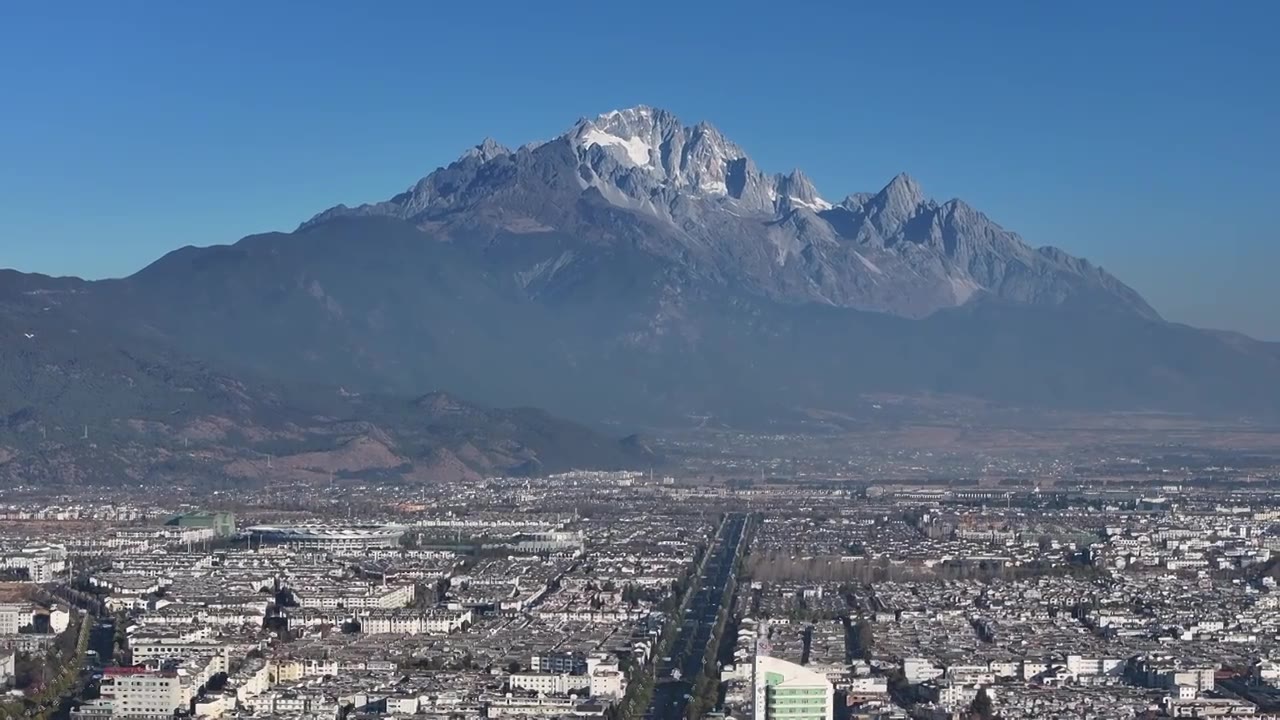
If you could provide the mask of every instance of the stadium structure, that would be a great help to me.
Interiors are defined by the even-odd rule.
[[[291,526],[257,525],[247,529],[253,539],[261,543],[287,544],[293,546],[338,551],[354,551],[378,548],[397,548],[405,531],[402,527],[387,525],[308,525]]]

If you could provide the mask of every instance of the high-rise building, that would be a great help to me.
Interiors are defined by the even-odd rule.
[[[754,694],[754,720],[831,720],[834,716],[834,688],[825,675],[794,663],[757,653],[755,660],[753,676]]]

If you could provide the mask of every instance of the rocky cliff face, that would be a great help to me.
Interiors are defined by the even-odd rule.
[[[880,192],[851,194],[837,203],[827,202],[800,169],[787,174],[765,174],[741,148],[705,122],[688,127],[667,111],[642,106],[581,120],[559,138],[512,152],[488,140],[389,201],[355,208],[337,207],[320,214],[304,227],[342,216],[383,215],[408,220],[439,235],[487,245],[504,234],[563,233],[568,241],[524,245],[503,266],[544,285],[578,274],[580,264],[597,262],[588,249],[626,244],[643,251],[688,281],[710,280],[788,303],[817,303],[917,318],[985,296],[1026,304],[1114,309],[1154,319],[1159,316],[1137,293],[1096,266],[1052,248],[1035,249],[959,199],[937,204],[906,174],[895,177]]]

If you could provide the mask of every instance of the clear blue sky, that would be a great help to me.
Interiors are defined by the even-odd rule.
[[[253,232],[288,228],[328,205],[385,199],[488,135],[512,146],[557,135],[578,117],[645,102],[671,109],[688,122],[709,119],[771,171],[803,167],[828,198],[879,187],[905,169],[939,200],[960,196],[1036,244],[1054,244],[1097,261],[1143,292],[1169,318],[1280,339],[1280,241],[1274,221],[1280,195],[1280,3],[1273,0],[1084,2],[591,2],[122,2],[6,3],[0,9],[0,267],[93,277],[126,275],[174,247],[230,242]]]

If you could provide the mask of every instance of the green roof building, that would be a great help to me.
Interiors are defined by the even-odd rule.
[[[233,537],[236,533],[236,525],[234,513],[222,511],[195,511],[177,515],[167,521],[165,525],[186,528],[212,528],[218,537]]]

